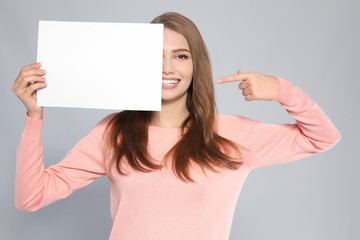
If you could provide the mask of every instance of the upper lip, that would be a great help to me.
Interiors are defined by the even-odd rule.
[[[162,77],[162,80],[179,80],[180,82],[180,79],[176,78],[166,77]]]

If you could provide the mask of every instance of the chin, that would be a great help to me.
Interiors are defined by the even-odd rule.
[[[187,96],[186,92],[185,94],[178,95],[170,94],[163,94],[162,97],[162,102],[165,103],[174,103],[179,101],[180,102],[184,101],[185,104],[186,100],[186,94]]]

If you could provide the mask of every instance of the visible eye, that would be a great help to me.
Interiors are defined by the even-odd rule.
[[[188,59],[188,56],[183,54],[181,55],[176,56],[177,59],[183,60]]]

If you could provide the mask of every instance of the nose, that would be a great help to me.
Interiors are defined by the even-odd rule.
[[[167,57],[163,56],[163,65],[162,70],[163,74],[167,75],[175,73],[174,72],[173,65],[171,59],[169,58],[165,58]]]

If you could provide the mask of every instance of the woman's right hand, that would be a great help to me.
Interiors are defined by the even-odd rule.
[[[47,86],[45,77],[42,77],[46,74],[46,70],[40,69],[42,63],[33,63],[23,67],[21,70],[12,87],[12,90],[16,96],[20,99],[26,108],[29,116],[30,117],[38,119],[43,119],[43,107],[37,107],[37,89],[43,88]]]

